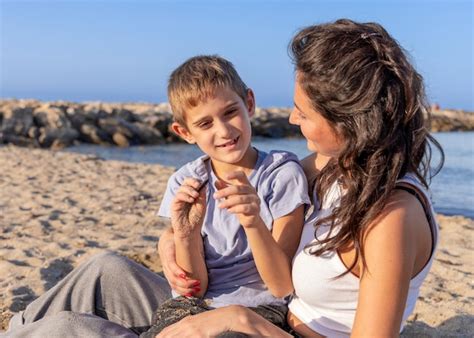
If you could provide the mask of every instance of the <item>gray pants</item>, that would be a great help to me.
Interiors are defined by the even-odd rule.
[[[153,313],[162,302],[171,297],[170,287],[165,279],[142,266],[126,258],[113,253],[107,252],[96,256],[74,270],[54,287],[27,306],[24,312],[16,315],[11,319],[9,331],[5,333],[0,333],[0,337],[136,337],[150,327]]]

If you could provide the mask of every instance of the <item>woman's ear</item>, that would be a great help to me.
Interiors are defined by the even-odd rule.
[[[171,126],[172,131],[188,143],[191,144],[195,144],[196,142],[193,136],[186,127],[177,122],[173,122]]]
[[[246,103],[248,111],[248,116],[251,117],[255,114],[255,107],[256,109],[255,100],[255,96],[253,91],[249,88],[248,90],[247,88],[247,98]]]

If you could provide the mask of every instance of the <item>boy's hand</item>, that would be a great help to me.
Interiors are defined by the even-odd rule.
[[[176,194],[171,206],[171,224],[175,235],[182,237],[188,237],[192,234],[200,234],[201,229],[205,214],[206,202],[206,184],[201,184],[198,180],[191,178],[186,178]]]
[[[243,171],[235,171],[228,174],[226,178],[231,182],[230,184],[223,181],[216,181],[216,187],[218,190],[214,195],[214,199],[224,199],[219,205],[219,208],[225,208],[231,213],[236,214],[240,222],[243,227],[250,227],[255,226],[258,220],[260,220],[260,199],[254,187],[250,183],[247,177]]]

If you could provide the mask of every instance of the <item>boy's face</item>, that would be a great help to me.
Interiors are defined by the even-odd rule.
[[[174,131],[189,143],[195,144],[215,162],[237,165],[243,165],[245,162],[245,156],[250,147],[251,135],[250,116],[252,116],[255,110],[255,102],[253,92],[249,89],[246,102],[231,89],[226,87],[215,90],[214,96],[186,111],[186,127],[174,122],[172,126]]]

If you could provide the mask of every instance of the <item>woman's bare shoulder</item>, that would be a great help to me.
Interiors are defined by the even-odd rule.
[[[391,248],[392,253],[396,255],[396,250],[400,254],[405,256],[410,252],[412,256],[415,274],[423,267],[430,255],[432,243],[430,226],[423,208],[420,201],[413,195],[404,190],[394,190],[380,216],[371,224],[366,233],[364,246],[369,257],[373,255],[380,257],[381,253],[388,253],[386,249]]]

